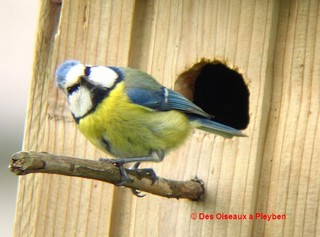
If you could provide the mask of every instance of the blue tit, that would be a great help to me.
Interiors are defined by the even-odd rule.
[[[225,125],[210,120],[211,116],[180,94],[163,86],[148,74],[135,69],[124,67],[98,66],[84,65],[77,61],[71,60],[65,62],[56,69],[56,82],[66,95],[70,110],[78,128],[90,142],[103,151],[115,157],[112,162],[119,167],[121,174],[120,186],[131,180],[123,167],[123,163],[136,162],[134,168],[138,170],[140,162],[150,161],[157,162],[162,161],[166,153],[182,144],[188,136],[193,128],[197,128],[229,138],[236,136],[245,136],[241,131]],[[150,169],[145,170],[155,178],[155,173]]]

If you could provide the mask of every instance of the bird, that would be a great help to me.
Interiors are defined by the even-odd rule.
[[[212,120],[213,116],[208,114],[199,107],[179,93],[164,86],[149,74],[134,68],[126,67],[91,65],[86,65],[76,60],[67,60],[57,67],[55,77],[57,86],[64,92],[72,115],[79,130],[92,144],[114,158],[102,158],[100,159],[112,163],[118,167],[121,175],[118,185],[123,185],[131,181],[123,165],[127,163],[133,163],[132,169],[142,173],[146,173],[150,175],[154,184],[157,177],[153,169],[139,169],[140,162],[161,162],[167,153],[183,144],[194,128],[199,129],[228,138],[246,136],[242,131]],[[140,196],[138,191],[132,190],[135,195]]]

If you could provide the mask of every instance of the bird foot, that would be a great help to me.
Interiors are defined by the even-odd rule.
[[[99,161],[101,161],[113,164],[114,165],[119,168],[120,173],[120,177],[121,176],[119,181],[115,183],[115,185],[120,186],[122,186],[128,183],[132,183],[133,181],[134,180],[130,179],[124,167],[123,166],[124,163],[127,163],[121,159],[113,159],[103,158],[99,158]]]
[[[140,179],[147,176],[151,178],[152,182],[152,185],[156,182],[157,178],[157,176],[153,169],[152,168],[148,168],[138,169],[140,162],[136,162],[128,169],[131,170],[137,171],[136,172]],[[147,194],[141,194],[141,192],[139,190],[135,189],[131,189],[131,192],[138,197],[143,197]]]
[[[157,176],[155,172],[152,168],[144,168],[142,169],[135,169],[136,172],[140,179],[144,177],[150,177],[152,181],[152,185],[156,182],[157,178]]]
[[[122,186],[128,183],[132,183],[133,181],[134,180],[130,179],[125,168],[124,169],[123,164],[128,163],[128,160],[120,159],[116,159],[100,158],[99,161],[110,163],[118,167],[120,172],[121,177],[119,181],[115,183],[115,185],[120,186]],[[157,178],[157,176],[153,169],[149,168],[145,168],[139,169],[140,162],[136,162],[128,169],[136,172],[140,179],[144,177],[150,177],[152,181],[152,185],[156,182]],[[139,190],[132,188],[131,191],[135,196],[139,197],[143,197],[146,195],[141,193]]]

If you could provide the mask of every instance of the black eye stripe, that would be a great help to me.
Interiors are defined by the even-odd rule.
[[[78,83],[77,83],[73,85],[72,86],[67,88],[68,93],[69,95],[78,90],[80,86],[80,82]]]
[[[89,76],[91,72],[91,67],[90,66],[86,66],[84,71],[85,75],[85,76]]]

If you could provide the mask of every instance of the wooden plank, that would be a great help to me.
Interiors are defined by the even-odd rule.
[[[121,65],[127,65],[133,16],[134,1],[64,1],[61,16],[59,32],[56,36],[59,43],[55,45],[56,53],[56,57],[60,63],[67,58],[74,58],[80,60],[85,63],[96,64],[94,63]],[[115,198],[117,194],[112,185],[102,184],[100,182],[77,179],[65,179],[65,177],[59,177],[56,182],[65,183],[66,187],[59,188],[63,193],[58,199],[62,200],[65,196],[65,207],[61,208],[58,203],[50,208],[57,210],[55,222],[59,221],[60,225],[65,227],[57,236],[103,236],[112,233],[111,229],[113,220],[112,210],[119,200]],[[75,125],[70,117],[70,111],[66,117],[66,105],[64,96],[56,92],[57,88],[52,87],[50,92],[58,97],[58,104],[55,103],[49,104],[48,111],[56,116],[56,107],[63,107],[62,120],[64,123],[62,130],[55,136],[59,139],[64,136],[62,149],[53,150],[53,152],[60,152],[66,154],[72,154],[81,157],[96,158],[105,156],[97,151],[92,145],[87,142],[81,134],[76,130]],[[48,126],[53,128],[60,125],[61,121],[55,119]],[[53,229],[57,229],[57,223],[54,223]],[[70,227],[66,228],[65,224],[67,221]],[[51,144],[49,141],[48,148],[50,151]],[[46,135],[50,138],[50,132]],[[52,192],[57,191],[52,188]],[[65,191],[70,189],[70,193]],[[129,215],[124,218],[130,218]],[[54,144],[59,143],[57,140]]]
[[[195,3],[194,1],[150,1],[144,10],[145,18],[138,20],[143,28],[134,28],[132,32],[150,32],[150,34],[140,34],[140,41],[135,38],[131,47],[130,62],[141,69],[150,73],[167,86],[172,86],[177,75],[203,57],[212,58],[222,56],[246,72],[245,76],[250,79],[251,99],[251,124],[247,131],[250,137],[246,139],[238,139],[226,140],[196,130],[185,146],[166,157],[163,163],[152,165],[159,175],[176,179],[188,179],[197,176],[205,181],[207,190],[206,200],[201,203],[192,203],[181,201],[164,200],[149,195],[143,199],[130,198],[121,202],[125,203],[132,203],[130,208],[116,209],[126,215],[132,215],[130,222],[122,222],[122,226],[130,226],[132,236],[161,235],[178,236],[187,235],[198,236],[217,233],[221,235],[246,235],[252,231],[252,221],[208,221],[192,220],[190,216],[192,212],[244,214],[254,212],[255,208],[257,185],[260,169],[260,160],[256,158],[263,152],[267,121],[263,116],[269,109],[269,101],[271,94],[271,82],[267,80],[272,76],[271,66],[273,62],[269,58],[274,52],[278,5],[271,2],[246,1],[241,4],[237,2],[213,1],[204,1]],[[233,23],[238,23],[240,28],[235,27]],[[143,51],[143,59],[139,56]],[[149,9],[150,13],[145,13]]]
[[[320,6],[319,1],[282,1],[281,6],[275,58],[272,102],[268,125],[268,135],[266,139],[266,145],[263,157],[262,168],[257,209],[270,213],[286,213],[286,222],[278,221],[260,221],[256,223],[255,234],[259,235],[263,233],[268,236],[317,236],[319,232],[319,219],[317,214],[319,210],[319,197],[320,177],[318,172],[320,155],[319,138],[320,130],[319,126],[320,102],[319,92],[320,88],[319,73],[320,51],[320,38],[319,31],[320,19],[319,14]]]
[[[52,36],[56,30],[58,22],[59,9],[58,5],[50,6],[49,2],[41,2],[38,27],[38,32],[36,40],[36,47],[32,78],[27,113],[25,133],[23,149],[28,150],[42,150],[43,147],[42,143],[44,136],[46,112],[45,107],[47,96],[46,92],[48,89],[50,78],[50,59],[52,55],[53,41]],[[44,179],[39,176],[32,175],[28,177],[19,177],[19,183],[14,230],[14,236],[34,236],[39,226],[37,225],[38,213],[41,206],[41,185]]]
[[[64,96],[58,92],[54,82],[54,71],[57,64],[68,58],[76,58],[83,61],[94,63],[94,59],[101,63],[126,65],[128,59],[134,1],[95,1],[91,2],[85,1],[63,1],[63,6],[61,10],[60,21],[58,26],[60,6],[49,1],[43,1],[40,11],[40,22],[38,36],[36,59],[31,89],[32,94],[30,99],[24,146],[24,150],[41,150],[92,158],[103,156],[79,134],[71,117],[65,102]],[[31,175],[25,178],[20,178],[18,199],[14,234],[23,237],[26,233],[30,236],[105,236],[109,234],[110,221],[113,202],[113,186],[94,181],[68,178],[54,175]],[[106,48],[97,48],[97,41]],[[110,17],[118,19],[111,22]],[[98,52],[100,58],[96,57]]]

